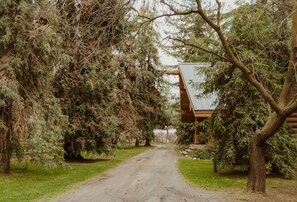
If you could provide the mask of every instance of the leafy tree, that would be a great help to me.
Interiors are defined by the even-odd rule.
[[[52,83],[55,70],[59,68],[59,61],[62,61],[61,46],[61,39],[55,29],[58,17],[54,5],[45,1],[31,2],[33,1],[11,1],[4,0],[0,2],[0,68],[1,74],[0,101],[1,105],[0,109],[2,115],[0,121],[1,132],[0,153],[1,168],[7,173],[10,171],[10,161],[13,151],[21,151],[20,139],[28,138],[29,146],[29,151],[31,151],[32,159],[52,164],[63,160],[63,151],[60,146],[61,142],[61,122],[66,119],[61,115],[59,106],[53,94]],[[35,133],[38,129],[39,133]],[[38,152],[38,159],[36,155]]]
[[[217,35],[218,39],[221,43],[225,54],[219,54],[216,49],[212,50],[215,46],[202,47],[196,46],[197,48],[206,50],[219,58],[232,64],[234,68],[240,70],[248,84],[252,86],[263,100],[267,103],[269,107],[266,107],[266,117],[265,122],[262,127],[257,130],[253,130],[253,134],[249,140],[248,147],[249,153],[250,169],[248,181],[248,190],[256,192],[265,192],[265,176],[266,172],[265,163],[265,158],[267,143],[268,140],[275,135],[282,125],[287,117],[297,109],[297,102],[293,95],[295,83],[293,79],[294,71],[294,65],[296,62],[296,40],[297,13],[293,12],[292,16],[291,43],[289,50],[290,57],[286,63],[287,67],[287,73],[279,78],[277,84],[284,83],[279,86],[281,92],[273,94],[268,85],[266,85],[265,80],[261,80],[264,76],[256,71],[247,57],[241,58],[242,54],[239,54],[240,50],[233,47],[234,41],[230,40],[225,32],[228,32],[229,27],[225,28],[222,23],[221,6],[220,1],[216,0],[216,14],[210,13],[209,10],[205,10],[203,5],[200,0],[194,2],[194,7],[186,6],[190,4],[177,4],[177,7],[164,1],[160,1],[171,11],[164,16],[188,15],[191,14],[200,16]],[[256,2],[259,7],[266,11],[265,16],[276,15],[276,12],[282,12],[282,10],[275,7],[274,2],[266,1],[268,2]],[[273,44],[274,38],[269,38],[271,35],[266,36],[266,31],[261,35],[270,39],[270,43]],[[248,48],[250,54],[255,53],[252,44]],[[270,61],[260,60],[267,66],[271,65]],[[285,18],[278,26],[282,26],[289,18]],[[295,10],[297,6],[294,0],[291,7]],[[266,53],[269,52],[263,46],[262,50]],[[282,52],[282,49],[274,49],[275,47],[272,49]],[[246,19],[250,19],[251,15],[246,18]],[[249,21],[253,24],[256,21]],[[255,59],[262,58],[262,55]],[[282,36],[286,39],[286,34]],[[255,38],[251,35],[255,42]],[[250,60],[255,58],[251,57]]]

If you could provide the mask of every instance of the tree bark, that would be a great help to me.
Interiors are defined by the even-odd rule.
[[[140,145],[140,143],[139,138],[136,138],[135,145],[137,147],[141,146]]]
[[[151,146],[151,139],[149,138],[145,138],[145,146]]]
[[[265,158],[266,144],[266,140],[273,136],[278,130],[282,125],[285,120],[285,116],[282,116],[274,112],[270,114],[264,126],[260,131],[255,133],[252,137],[249,144],[249,154],[250,168],[247,186],[247,191],[254,192],[258,192],[265,193],[266,181],[266,175]]]
[[[11,140],[12,138],[10,132],[7,131],[1,134],[0,135],[2,136],[0,142],[1,146],[0,151],[1,151],[0,158],[0,170],[4,171],[7,174],[11,173],[10,172],[10,162],[12,154],[12,144]]]
[[[260,192],[265,193],[266,183],[266,176],[265,157],[266,143],[262,145],[258,145],[258,143],[257,136],[254,136],[250,142],[249,145],[249,150],[250,170],[248,181],[247,190],[251,192]]]

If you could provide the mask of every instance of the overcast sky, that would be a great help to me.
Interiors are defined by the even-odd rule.
[[[182,62],[183,61],[179,61],[175,58],[167,54],[163,51],[160,48],[159,50],[159,54],[161,62],[164,65],[176,65],[180,62]],[[230,10],[235,7],[235,1],[237,0],[221,0],[221,1],[223,4],[223,9],[227,11],[228,10]],[[165,38],[166,36],[164,33],[165,30],[166,32],[166,29],[172,29],[164,24],[164,19],[160,19],[158,24],[159,24],[158,28],[162,36],[162,38]],[[213,0],[211,0],[208,2],[215,3],[215,1]],[[166,42],[164,41],[165,44],[163,45],[166,45]]]
[[[162,65],[171,65],[175,66],[184,61],[179,61],[175,58],[167,54],[160,48],[159,49],[159,54]],[[169,29],[173,29],[172,27],[168,27],[165,23],[165,21],[164,19],[160,19],[157,26],[159,31],[160,31],[162,38],[165,38],[166,36],[164,33],[165,31]],[[223,4],[223,9],[226,11],[230,10],[235,7],[235,0],[221,0],[221,1],[224,5]],[[178,76],[170,75],[164,75],[164,78],[171,83],[175,83],[178,82]],[[172,86],[169,91],[170,94],[179,97],[179,90],[178,86],[174,87]],[[165,45],[166,45],[166,39],[162,42],[164,46]],[[215,0],[210,0],[210,2],[215,3]],[[170,43],[171,42],[167,42],[168,43]]]

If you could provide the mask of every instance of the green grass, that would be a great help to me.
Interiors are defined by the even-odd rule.
[[[195,161],[187,159],[181,157],[178,161],[178,167],[181,173],[187,181],[191,183],[192,185],[210,190],[230,191],[234,194],[233,196],[241,200],[262,201],[296,201],[297,195],[296,191],[297,189],[297,178],[289,180],[281,178],[273,177],[267,177],[266,184],[267,182],[266,190],[267,194],[263,195],[259,195],[245,192],[246,188],[247,178],[246,174],[224,171],[224,173],[213,173],[213,163],[209,160],[203,160]]]
[[[244,173],[236,172],[225,171],[224,173],[213,173],[213,165],[212,161],[208,160],[202,160],[196,161],[183,158],[178,159],[178,167],[180,171],[184,178],[195,186],[201,187],[210,190],[227,190],[242,191],[246,189],[247,177]],[[292,179],[290,180],[281,178],[273,177],[267,177],[267,189],[270,191],[275,192],[277,186],[277,191],[287,190],[285,191],[293,190],[297,190],[297,179]]]
[[[148,147],[141,147],[137,148],[133,147],[116,150],[113,156],[105,157],[95,160],[91,160],[73,163],[67,163],[65,167],[60,167],[53,169],[46,169],[40,165],[34,164],[30,164],[26,170],[22,164],[14,163],[12,166],[11,175],[0,174],[0,202],[27,201],[31,201],[40,198],[48,198],[79,185],[82,182],[93,177],[101,174],[105,171],[118,165],[125,160],[138,154],[148,149]]]
[[[178,160],[178,167],[181,173],[184,177],[187,180],[194,185],[197,186],[210,190],[214,190],[237,189],[244,189],[246,185],[246,177],[244,177],[240,175],[235,175],[237,174],[231,175],[214,173],[213,170],[213,165],[212,161],[208,160],[203,160],[195,161],[182,158]]]

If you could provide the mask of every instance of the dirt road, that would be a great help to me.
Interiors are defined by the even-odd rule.
[[[127,161],[118,167],[108,172],[103,176],[85,183],[78,189],[57,198],[53,201],[65,202],[63,201],[83,201],[114,202],[132,202],[141,201],[152,202],[165,201],[169,202],[184,201],[190,202],[191,201],[227,201],[228,196],[225,194],[214,192],[208,192],[204,190],[190,187],[181,177],[176,167],[176,162],[177,158],[173,148],[166,146],[160,146],[147,151]]]

